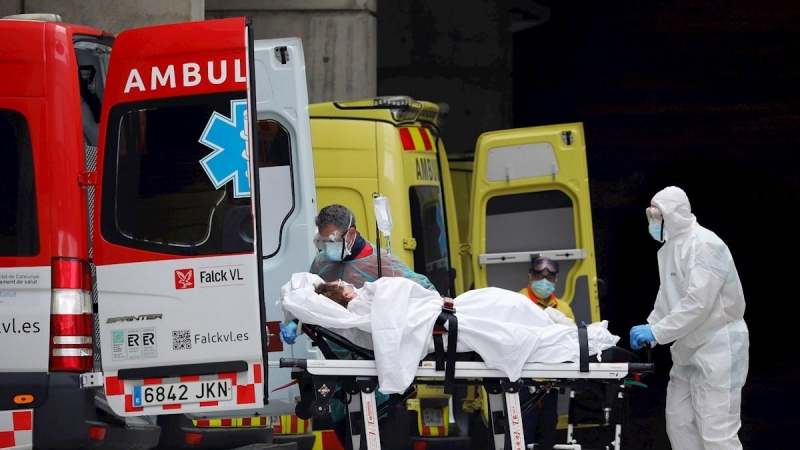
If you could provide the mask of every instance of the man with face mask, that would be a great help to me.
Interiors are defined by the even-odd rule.
[[[360,289],[367,282],[373,282],[379,278],[378,269],[378,253],[372,244],[362,237],[356,228],[355,215],[346,207],[338,203],[322,208],[315,219],[318,231],[314,239],[316,245],[320,252],[313,260],[309,271],[319,276],[327,282],[340,280]],[[436,291],[435,286],[423,275],[416,273],[395,256],[382,251],[380,255],[381,276],[409,278],[429,290]],[[338,399],[330,403],[330,409],[335,431],[342,441],[349,445],[349,439],[343,439],[347,435],[344,418],[344,406]],[[335,344],[329,343],[333,351],[345,358],[350,356]],[[387,400],[388,396],[376,390],[377,402],[381,404]],[[390,448],[403,446],[401,442],[384,442],[384,446]],[[290,330],[289,338],[296,338],[295,330]],[[381,425],[386,418],[381,418]]]
[[[529,279],[528,285],[518,292],[527,297],[542,309],[550,307],[559,311],[574,322],[574,314],[571,308],[567,303],[559,301],[554,294],[559,265],[556,261],[546,257],[540,256],[533,259],[528,275]],[[555,444],[558,419],[558,389],[551,389],[523,418],[523,429],[526,442],[537,444],[537,449],[551,450]],[[526,400],[531,394],[524,389],[521,393],[521,400]]]
[[[730,450],[743,449],[737,434],[740,428],[741,391],[746,379],[749,365],[749,332],[744,320],[745,303],[742,286],[731,254],[726,244],[714,233],[698,224],[691,210],[687,195],[679,188],[670,186],[657,193],[646,210],[649,223],[649,232],[656,241],[663,243],[657,254],[660,283],[653,310],[647,320],[647,325],[634,326],[629,334],[632,349],[638,349],[649,343],[672,344],[671,349],[673,365],[667,390],[666,407],[666,426],[672,448],[691,450]]]
[[[526,296],[543,309],[550,307],[554,308],[562,313],[574,322],[575,318],[572,309],[567,303],[559,301],[554,294],[557,277],[559,270],[559,264],[555,261],[549,258],[540,256],[534,259],[529,270],[529,282],[527,286],[518,292]]]
[[[313,260],[309,272],[317,274],[327,282],[341,280],[352,284],[357,288],[361,288],[365,282],[374,282],[378,277],[378,254],[372,244],[363,238],[356,228],[355,217],[349,209],[342,205],[334,204],[322,208],[316,218],[318,234],[315,238],[315,242],[321,251]],[[382,276],[409,278],[429,290],[437,290],[425,276],[415,272],[393,255],[381,251],[380,258]]]

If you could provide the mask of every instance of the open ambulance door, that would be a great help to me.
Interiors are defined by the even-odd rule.
[[[482,134],[477,141],[472,182],[470,229],[471,258],[476,288],[491,286],[519,291],[528,286],[528,272],[532,258],[542,254],[558,261],[560,266],[555,293],[557,298],[571,305],[577,321],[594,322],[599,320],[599,308],[584,131],[581,123],[496,131]]]
[[[255,128],[254,97],[252,59],[253,40],[249,20],[234,18],[141,28],[120,33],[114,45],[107,76],[101,124],[93,234],[98,300],[99,335],[101,350],[102,382],[111,409],[121,416],[222,411],[259,407],[264,404],[266,334],[264,304],[261,295],[261,245],[257,238],[258,180],[253,177]]]

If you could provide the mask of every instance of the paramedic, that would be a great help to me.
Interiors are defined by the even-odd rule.
[[[744,320],[745,302],[738,274],[728,247],[716,234],[698,224],[691,210],[687,195],[679,188],[670,186],[657,193],[646,210],[649,223],[649,231],[654,240],[663,243],[657,255],[660,284],[653,309],[645,324],[632,327],[630,334],[631,347],[638,350],[651,341],[662,345],[671,343],[672,367],[666,395],[666,426],[672,448],[691,450],[743,449],[738,434],[741,424],[740,412],[742,388],[746,379],[749,363],[749,332]]]
[[[436,287],[424,276],[413,271],[394,255],[383,252],[379,255],[373,245],[365,239],[356,228],[355,216],[349,208],[339,204],[334,204],[322,208],[315,219],[318,231],[314,241],[320,251],[311,263],[310,272],[329,282],[339,280],[352,284],[356,288],[362,288],[365,282],[373,282],[379,278],[378,269],[379,257],[382,276],[407,278],[434,292]],[[338,436],[342,437],[347,434],[342,426],[343,405],[335,401],[330,403],[332,420],[340,425],[335,427]],[[377,389],[376,394],[379,406],[389,398]],[[333,350],[339,353],[342,349],[329,343]]]
[[[321,251],[314,259],[311,265],[310,272],[318,275],[327,281],[343,280],[352,284],[357,288],[361,288],[365,282],[374,282],[378,277],[378,255],[373,245],[362,237],[356,226],[354,214],[346,206],[336,204],[323,207],[316,218],[318,234],[315,238],[315,242]],[[395,256],[387,253],[380,253],[381,275],[408,278],[430,290],[435,290],[434,285],[424,276],[413,271]]]
[[[543,256],[539,256],[532,261],[528,276],[528,284],[519,293],[526,296],[537,305],[543,309],[551,307],[561,312],[574,322],[575,319],[574,314],[569,304],[559,301],[554,294],[557,277],[559,270],[559,264],[555,261]]]
[[[528,275],[528,285],[519,292],[527,297],[542,309],[551,307],[561,312],[574,322],[574,314],[571,308],[567,303],[559,301],[554,295],[555,285],[559,268],[559,263],[546,257],[540,256],[533,259]],[[537,448],[552,449],[555,442],[558,419],[558,389],[551,389],[523,418],[523,426],[526,443],[538,443]],[[524,389],[521,393],[522,402],[531,396]]]
[[[309,272],[317,275],[328,282],[340,280],[350,283],[356,288],[362,288],[365,282],[374,282],[378,277],[378,255],[372,244],[362,237],[356,228],[355,217],[351,210],[342,205],[334,204],[321,209],[315,220],[319,232],[314,238],[315,244],[320,251],[312,262]],[[407,278],[432,291],[437,290],[426,276],[414,272],[395,256],[387,253],[381,253],[381,275]],[[282,342],[295,344],[297,323],[280,324]]]

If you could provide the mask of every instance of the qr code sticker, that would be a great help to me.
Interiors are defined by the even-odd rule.
[[[190,330],[180,330],[176,331],[172,331],[173,350],[179,350],[190,349],[192,348],[191,341]]]

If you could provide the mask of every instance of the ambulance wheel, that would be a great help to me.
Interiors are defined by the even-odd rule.
[[[313,416],[312,415],[309,410],[309,406],[305,404],[302,403],[298,403],[295,407],[295,415],[299,418],[303,420],[307,420],[311,418]]]

